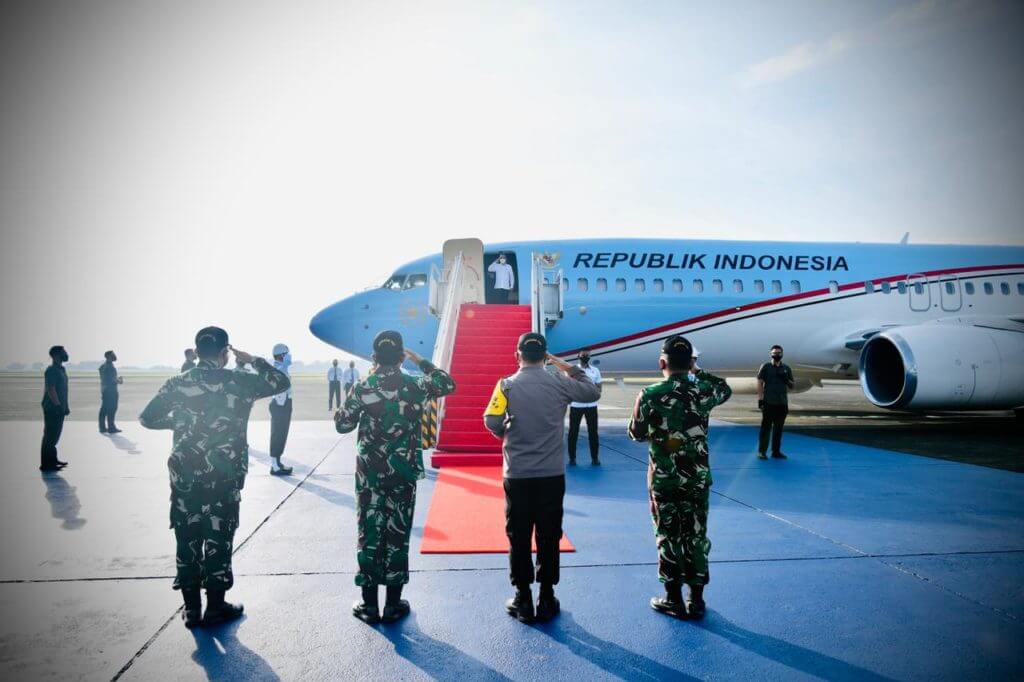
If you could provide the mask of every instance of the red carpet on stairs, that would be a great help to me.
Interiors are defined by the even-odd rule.
[[[445,399],[445,412],[440,425],[439,442],[431,458],[431,464],[435,467],[466,465],[492,465],[501,463],[501,442],[493,437],[484,427],[483,414],[494,387],[499,378],[515,373],[518,368],[515,359],[516,343],[520,335],[531,330],[531,306],[464,304],[460,309],[452,360],[451,372],[456,383],[456,391]]]
[[[505,530],[504,493],[502,485],[502,471],[500,466],[459,466],[449,465],[441,469],[433,493],[424,529],[421,552],[426,554],[485,553],[506,553],[509,547]],[[575,548],[563,533],[560,545],[561,552],[574,552]]]

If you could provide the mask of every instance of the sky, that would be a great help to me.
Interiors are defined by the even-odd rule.
[[[933,0],[922,2],[515,2],[133,1],[8,2],[0,12],[0,363],[45,361],[48,346],[62,342],[75,360],[96,359],[113,347],[124,365],[176,364],[201,325],[220,324],[238,347],[263,356],[280,340],[305,362],[346,356],[311,336],[307,322],[320,308],[367,286],[378,285],[400,264],[438,251],[447,238],[476,237],[488,241],[614,237],[712,238],[896,242],[909,230],[911,242],[1024,244],[1024,3]]]

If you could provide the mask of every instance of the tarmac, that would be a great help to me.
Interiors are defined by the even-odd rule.
[[[119,436],[100,436],[91,422],[68,422],[59,449],[71,464],[60,475],[37,472],[40,423],[31,421],[0,422],[7,473],[0,481],[0,609],[0,674],[5,679],[649,679],[1020,679],[1024,657],[1024,477],[1012,472],[795,434],[786,435],[787,461],[756,460],[754,427],[713,420],[710,438],[714,479],[709,525],[713,547],[707,618],[700,623],[673,620],[651,611],[647,600],[660,592],[645,482],[646,448],[625,438],[621,420],[609,418],[602,429],[602,466],[569,469],[564,524],[578,551],[562,556],[561,615],[546,625],[525,626],[506,616],[501,604],[510,594],[506,558],[500,555],[421,555],[418,549],[437,471],[419,485],[407,597],[414,613],[401,624],[371,627],[350,616],[355,588],[354,435],[337,435],[327,421],[294,422],[285,459],[296,467],[289,479],[269,476],[267,422],[250,423],[251,464],[236,542],[234,600],[245,602],[246,616],[235,624],[188,632],[178,618],[179,595],[170,588],[174,568],[166,469],[171,433],[147,431],[125,419]]]

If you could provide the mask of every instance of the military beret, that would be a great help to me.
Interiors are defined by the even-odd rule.
[[[196,334],[195,341],[196,350],[202,356],[208,357],[220,353],[229,344],[229,338],[227,333],[224,329],[214,326],[210,326],[202,329]]]
[[[544,356],[547,351],[547,346],[545,337],[539,333],[527,332],[520,336],[517,346],[518,350],[529,358],[534,359],[538,359]]]
[[[380,353],[397,353],[404,352],[404,343],[403,338],[399,332],[392,330],[386,330],[377,334],[373,341],[373,351]]]
[[[666,339],[663,343],[661,352],[666,355],[674,358],[687,359],[693,357],[693,348],[689,341],[680,335],[675,335]]]

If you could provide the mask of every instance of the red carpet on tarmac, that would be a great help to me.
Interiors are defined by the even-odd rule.
[[[434,490],[424,529],[421,554],[506,553],[510,547],[505,532],[505,501],[502,483],[502,470],[500,466],[445,466],[440,471]],[[560,545],[561,552],[574,552],[575,548],[563,533]]]

